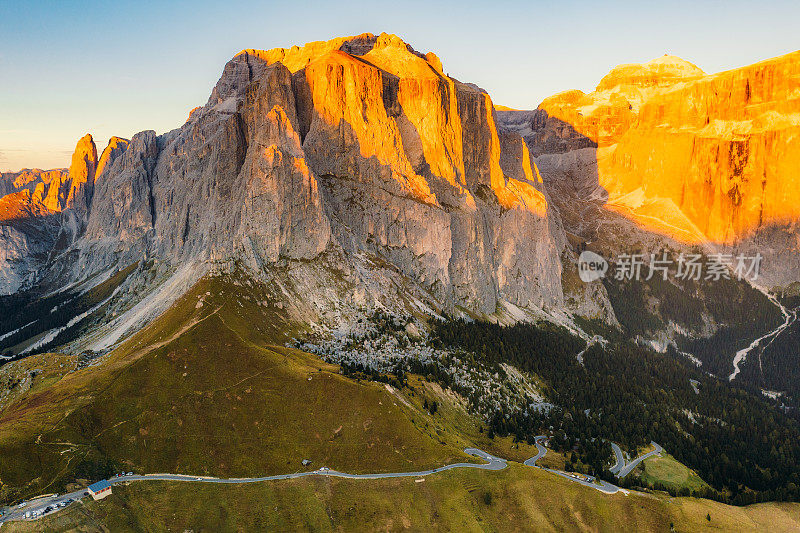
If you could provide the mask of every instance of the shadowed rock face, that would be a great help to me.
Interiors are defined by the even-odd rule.
[[[549,205],[543,183],[519,135],[498,135],[492,101],[483,90],[445,76],[437,56],[420,54],[394,35],[364,35],[286,49],[243,51],[227,64],[206,105],[193,111],[183,127],[158,137],[151,130],[134,135],[129,144],[114,138],[99,159],[83,138],[67,176],[76,184],[64,200],[83,222],[68,267],[72,279],[118,264],[150,257],[168,263],[239,260],[258,272],[290,261],[316,261],[324,255],[346,272],[370,256],[391,265],[449,310],[459,306],[481,313],[493,313],[501,299],[522,307],[559,307],[563,302],[560,277],[563,231]]]
[[[91,135],[87,134],[78,141],[69,169],[46,170],[32,169],[0,174],[0,230],[0,294],[14,292],[41,269],[55,252],[63,251],[81,235],[85,227],[92,199],[98,162],[96,148]]]
[[[535,112],[499,112],[505,127],[523,134],[547,177],[571,176],[569,186],[578,181],[578,189],[588,190],[587,184],[593,180],[598,188],[591,194],[608,196],[607,206],[636,221],[642,227],[687,243],[707,243],[753,249],[755,240],[769,253],[784,245],[773,241],[774,234],[796,235],[795,225],[800,217],[800,205],[795,201],[800,165],[800,51],[750,66],[708,76],[692,64],[670,56],[639,65],[626,65],[613,69],[590,95],[574,90],[547,98]],[[787,275],[770,278],[773,284],[796,280],[800,270],[797,260],[797,239],[787,238],[794,243],[773,269],[785,271]]]

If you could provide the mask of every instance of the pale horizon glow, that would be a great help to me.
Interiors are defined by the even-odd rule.
[[[112,135],[129,138],[138,131],[152,129],[161,134],[182,125],[191,109],[205,103],[226,62],[242,49],[286,47],[346,35],[387,32],[397,34],[420,52],[434,51],[442,60],[445,72],[462,81],[474,83],[488,91],[495,104],[518,109],[532,109],[550,95],[573,88],[591,92],[603,76],[617,64],[643,62],[668,53],[690,61],[709,74],[739,67],[797,50],[796,22],[800,17],[800,3],[776,0],[766,5],[740,1],[677,2],[648,5],[639,2],[527,1],[468,2],[388,2],[378,0],[365,4],[293,2],[158,2],[145,0],[134,3],[77,2],[0,2],[0,171],[67,167],[77,139],[91,132],[100,152]]]

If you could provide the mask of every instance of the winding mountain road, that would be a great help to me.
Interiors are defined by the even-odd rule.
[[[349,479],[376,479],[410,477],[419,477],[458,468],[471,468],[497,471],[507,468],[507,461],[476,448],[468,448],[464,450],[467,454],[485,461],[485,463],[455,463],[427,470],[410,472],[363,474],[351,474],[328,469],[324,467],[317,470],[252,478],[223,478],[205,477],[177,474],[157,474],[135,475],[113,477],[108,480],[112,485],[121,483],[149,481],[167,481],[230,484],[242,484],[291,479],[313,476],[337,477]],[[53,508],[51,513],[63,508],[57,506],[78,501],[89,494],[84,489],[66,494],[47,496],[28,501],[20,506],[13,507],[8,513],[0,518],[0,527],[4,521],[21,520],[34,520],[42,516],[42,512],[49,507]],[[37,517],[26,517],[26,513],[38,513]]]
[[[603,480],[598,480],[594,477],[581,474],[566,472],[536,465],[536,462],[546,455],[547,449],[543,446],[542,441],[548,438],[545,436],[538,436],[534,439],[537,450],[537,455],[525,461],[524,465],[538,468],[560,476],[568,480],[602,492],[606,494],[614,494],[620,491],[625,490]]]
[[[537,455],[526,460],[522,463],[527,466],[535,467],[537,461],[546,455],[547,450],[541,442],[547,438],[546,436],[537,436],[535,439],[535,445],[537,449]]]
[[[640,456],[628,463],[619,470],[617,477],[621,479],[628,475],[639,463],[648,458],[653,456],[658,455],[663,452],[663,448],[655,442],[650,443],[654,446],[654,450]]]
[[[182,481],[231,484],[254,483],[277,480],[292,479],[311,476],[320,476],[339,477],[349,479],[375,479],[409,477],[418,477],[457,468],[472,468],[490,470],[501,470],[507,467],[507,461],[475,448],[466,448],[464,453],[483,459],[487,463],[457,463],[422,471],[394,473],[353,474],[322,468],[318,470],[253,478],[218,478],[171,474],[156,474],[127,476],[110,480],[112,483],[124,481],[151,481],[155,480],[168,481]]]
[[[482,463],[471,463],[461,462],[421,471],[391,473],[353,474],[328,469],[324,467],[316,470],[251,478],[222,478],[195,476],[178,474],[155,474],[120,476],[107,480],[113,485],[121,483],[152,481],[163,481],[232,484],[242,484],[291,479],[313,476],[337,477],[348,479],[377,479],[411,477],[419,477],[459,468],[470,468],[497,471],[507,468],[507,461],[476,448],[465,448],[464,453],[486,461]],[[87,496],[88,492],[83,489],[68,494],[43,496],[8,509],[6,514],[0,517],[0,528],[4,522],[22,520],[35,520],[46,514],[53,513]],[[546,455],[547,450],[543,443],[548,437],[544,435],[535,437],[536,455],[524,461],[524,465],[541,469],[607,494],[614,494],[620,491],[628,492],[612,484],[589,476],[547,468],[535,464]],[[663,451],[662,447],[653,442],[654,450],[637,458],[626,464],[622,451],[618,445],[611,443],[616,459],[616,464],[611,468],[611,472],[622,478],[629,474],[640,462]],[[49,513],[43,513],[48,508],[52,508]]]
[[[623,453],[620,447],[616,443],[610,442],[617,463],[608,470],[613,474],[617,474],[625,465],[625,461]]]
[[[507,468],[507,461],[476,448],[466,448],[465,453],[483,460],[485,463],[456,463],[421,471],[392,473],[352,474],[328,469],[324,467],[317,470],[251,478],[220,478],[173,474],[155,474],[120,476],[108,480],[112,485],[129,482],[162,481],[233,484],[255,483],[315,476],[337,477],[348,479],[377,479],[425,476],[457,468],[469,468],[498,471]],[[67,505],[80,500],[88,495],[85,489],[66,494],[41,497],[12,508],[4,516],[0,517],[0,528],[5,521],[20,520],[35,520],[44,515],[48,507],[52,509],[49,514],[58,511]],[[613,494],[621,489],[602,481],[597,481],[590,477],[582,479],[573,474],[536,466],[536,462],[546,455],[547,450],[542,443],[547,437],[542,435],[535,438],[537,455],[525,461],[524,465],[540,468],[608,494]]]

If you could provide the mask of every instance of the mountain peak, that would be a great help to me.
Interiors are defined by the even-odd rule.
[[[677,56],[667,54],[642,63],[624,64],[614,67],[600,82],[597,87],[597,91],[608,90],[621,85],[641,87],[642,88],[662,86],[684,80],[695,79],[706,75],[699,67]]]
[[[87,212],[93,190],[95,173],[98,161],[97,150],[92,135],[87,133],[78,141],[69,170],[69,176],[71,180],[71,184],[66,203],[66,207],[72,207]]]
[[[269,64],[280,62],[293,73],[304,68],[313,62],[332,52],[337,51],[343,52],[351,56],[374,59],[373,63],[382,63],[390,68],[375,64],[381,68],[391,71],[396,70],[401,66],[414,68],[412,59],[416,57],[427,63],[435,70],[441,73],[442,67],[441,62],[437,56],[431,52],[427,54],[423,54],[416,51],[399,36],[383,32],[377,36],[371,33],[336,38],[326,41],[314,41],[301,46],[296,45],[289,48],[276,48],[268,50],[246,49],[239,53],[236,57],[247,56],[254,56]]]
[[[107,145],[99,159],[96,168],[96,177],[100,177],[104,170],[106,170],[117,156],[123,152],[127,147],[130,141],[116,136],[112,136],[109,140]]]

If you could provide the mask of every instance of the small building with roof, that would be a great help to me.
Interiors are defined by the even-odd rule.
[[[93,484],[88,487],[88,491],[94,500],[100,500],[106,497],[112,493],[112,486],[109,480],[103,480]]]

